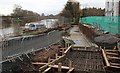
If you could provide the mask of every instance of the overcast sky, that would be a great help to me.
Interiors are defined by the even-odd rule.
[[[6,15],[12,13],[14,7],[14,3],[15,4],[21,5],[23,9],[25,9],[33,11],[39,13],[39,14],[44,13],[46,14],[44,15],[53,14],[58,14],[61,10],[62,12],[62,8],[63,9],[65,5],[68,0],[1,0],[0,3],[0,16],[2,14]],[[105,6],[105,0],[76,0],[80,2],[82,8],[85,7],[91,7],[104,8]]]

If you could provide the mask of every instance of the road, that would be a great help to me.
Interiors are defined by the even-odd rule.
[[[23,37],[18,39],[14,39],[7,41],[3,47],[2,48],[2,55],[3,59],[13,56],[15,56],[23,54],[30,53],[30,52],[42,49],[48,48],[49,46],[50,45],[56,43],[62,39],[62,35],[61,37],[62,31],[52,31],[48,33],[48,34],[36,36],[32,37],[34,36],[28,37],[24,37],[23,39]]]

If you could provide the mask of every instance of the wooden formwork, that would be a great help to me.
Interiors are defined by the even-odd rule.
[[[59,65],[55,65],[55,63],[56,63],[60,64],[58,63],[63,60],[68,52],[69,52],[72,46],[73,45],[69,46],[66,50],[65,48],[61,48],[62,50],[61,51],[62,55],[60,56],[59,57],[57,53],[56,55],[56,59],[50,59],[49,57],[48,62],[49,63],[42,63],[36,62],[35,64],[35,62],[32,64],[40,65],[44,65],[38,69],[40,70],[38,71],[45,73],[51,69],[52,68],[59,68]],[[67,69],[68,71],[68,73],[71,73],[74,69],[75,68],[71,67],[71,64],[69,67],[65,66],[61,66],[61,69]]]
[[[111,70],[115,71],[113,70],[117,71],[120,71],[120,57],[118,51],[118,50],[113,49],[115,50],[106,50],[105,48],[103,49],[102,50],[103,58],[105,62],[106,67],[105,65],[106,69]]]
[[[97,48],[92,49],[91,47],[85,47],[87,48],[83,47],[73,47],[70,52],[66,57],[64,61],[61,62],[66,66],[68,65],[68,61],[71,60],[73,63],[73,67],[75,68],[74,72],[77,73],[87,73],[85,72],[90,73],[101,73],[105,72],[104,68],[102,67],[104,67],[101,54],[100,54],[99,50],[96,50]]]

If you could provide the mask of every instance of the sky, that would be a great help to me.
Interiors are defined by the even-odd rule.
[[[64,7],[68,0],[1,0],[0,3],[0,15],[8,15],[13,12],[14,6],[16,4],[22,6],[22,9],[24,9],[39,13],[40,14],[44,13],[45,15],[54,14],[54,15],[60,13]],[[94,7],[101,8],[105,8],[105,0],[76,0],[80,2],[80,4],[81,8],[88,7]]]

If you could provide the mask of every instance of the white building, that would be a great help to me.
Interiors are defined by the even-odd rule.
[[[120,0],[106,0],[105,7],[105,12],[106,20],[104,21],[109,22],[106,24],[109,24],[109,30],[113,30],[117,32],[119,35],[120,33]]]
[[[105,9],[105,15],[108,16],[119,16],[120,14],[120,0],[106,0]]]

